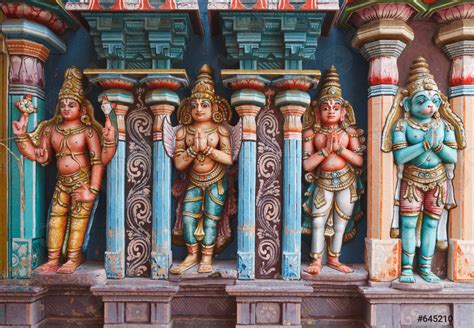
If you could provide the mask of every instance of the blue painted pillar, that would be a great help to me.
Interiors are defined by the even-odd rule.
[[[257,157],[256,148],[256,117],[261,108],[265,105],[265,96],[261,91],[250,89],[241,89],[232,94],[231,103],[235,108],[241,118],[242,130],[242,143],[239,158],[239,172],[238,183],[239,187],[238,206],[238,226],[237,237],[238,241],[237,256],[238,278],[244,280],[250,280],[255,278],[255,231],[256,209],[256,161]]]
[[[170,267],[172,263],[171,238],[172,212],[172,154],[167,154],[164,146],[163,135],[163,124],[166,119],[170,123],[170,116],[181,101],[178,96],[174,91],[189,84],[185,73],[183,70],[184,78],[180,78],[164,74],[162,75],[150,75],[139,82],[144,83],[152,90],[147,92],[145,101],[152,111],[154,115],[153,136],[153,194],[152,233],[152,248],[151,257],[152,261],[151,272],[152,279],[167,279]]]
[[[116,153],[107,167],[107,187],[106,238],[105,267],[107,278],[112,279],[123,279],[125,275],[125,205],[126,201],[125,197],[126,189],[126,130],[125,117],[130,107],[134,102],[134,96],[129,90],[135,85],[136,80],[129,77],[117,74],[110,74],[106,72],[91,78],[89,80],[105,89],[99,96],[99,104],[105,95],[111,103],[115,104],[114,112],[115,118],[111,115],[117,134],[117,148]],[[95,75],[86,69],[85,76]]]
[[[302,125],[301,118],[310,103],[310,97],[307,92],[296,90],[289,90],[278,93],[275,100],[275,105],[280,108],[285,120],[284,125],[284,143],[283,166],[284,173],[283,182],[283,220],[282,253],[283,257],[282,262],[282,275],[284,280],[295,280],[300,279],[301,253],[301,220],[302,198]]]

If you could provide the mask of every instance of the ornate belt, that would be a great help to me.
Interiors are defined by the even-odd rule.
[[[192,184],[199,187],[203,188],[207,187],[220,180],[225,176],[225,168],[223,164],[218,163],[210,172],[205,174],[197,173],[192,170],[191,169],[190,179]]]
[[[320,188],[329,191],[338,191],[343,190],[347,188],[354,183],[356,177],[352,167],[350,165],[346,165],[343,169],[333,172],[329,172],[319,171],[317,176],[316,183]]]
[[[414,165],[408,165],[404,167],[403,174],[403,180],[420,188],[425,191],[433,189],[440,183],[444,182],[447,178],[446,172],[445,168],[443,164],[438,164],[436,167],[427,169],[421,168]]]
[[[90,168],[84,168],[72,174],[68,175],[64,175],[58,174],[57,177],[57,186],[65,192],[69,193],[85,184],[89,184],[90,174]]]

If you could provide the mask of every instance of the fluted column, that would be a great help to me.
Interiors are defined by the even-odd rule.
[[[474,4],[463,4],[448,8],[439,12],[434,15],[435,20],[442,24],[435,38],[435,43],[444,51],[451,61],[450,85],[449,94],[451,107],[458,116],[463,120],[467,139],[467,147],[458,153],[458,158],[454,178],[454,191],[457,207],[450,211],[449,228],[448,267],[448,279],[458,282],[474,282],[473,271],[474,273],[474,201],[473,184],[474,174],[472,167],[474,160],[474,37]]]
[[[396,171],[392,153],[382,153],[381,148],[381,132],[398,89],[398,82],[399,76],[397,64],[397,60],[404,49],[414,38],[414,32],[405,22],[414,14],[414,10],[406,4],[377,4],[354,13],[351,22],[356,25],[357,31],[352,42],[353,47],[358,48],[370,64],[368,77],[369,87],[368,98],[367,181],[367,235],[365,243],[366,247],[366,260],[370,281],[390,281],[398,277],[400,273],[401,244],[399,239],[391,239],[390,232],[393,214],[396,179]]]
[[[303,77],[295,77],[293,78],[283,78],[273,82],[277,89],[283,90],[276,95],[275,102],[275,106],[279,107],[284,117],[284,135],[283,168],[284,173],[283,180],[283,215],[282,238],[282,277],[286,280],[295,280],[300,279],[301,257],[301,234],[302,178],[302,116],[309,105],[311,100],[309,95],[305,89],[301,90],[293,89],[295,85],[299,85],[298,81]]]
[[[188,85],[188,81],[184,70],[182,74],[185,78],[179,78],[167,75],[151,75],[141,80],[150,90],[146,95],[145,101],[152,111],[154,116],[153,135],[153,201],[152,226],[152,246],[151,259],[152,257],[151,275],[153,279],[168,279],[168,271],[172,263],[171,238],[172,212],[172,166],[171,159],[174,154],[167,154],[164,146],[163,135],[163,125],[165,120],[170,121],[170,116],[179,105],[180,101],[178,96],[175,92],[180,88]]]
[[[224,80],[224,84],[234,90],[231,100],[231,105],[235,108],[241,119],[242,129],[242,143],[239,155],[239,163],[238,184],[239,188],[238,199],[238,220],[237,243],[237,261],[238,279],[245,280],[255,279],[255,237],[256,203],[256,163],[257,157],[256,142],[257,138],[256,129],[256,117],[266,101],[263,88],[269,81],[257,76],[252,77],[235,77]]]
[[[118,74],[96,73],[92,70],[85,70],[85,76],[95,76],[89,80],[98,85],[104,90],[99,96],[99,103],[102,102],[103,97],[107,97],[108,101],[112,103],[114,107],[118,137],[118,141],[116,153],[107,167],[107,192],[106,237],[105,268],[107,277],[111,279],[123,279],[125,276],[125,225],[126,161],[126,124],[125,117],[130,107],[134,102],[134,97],[131,91],[134,87],[137,81],[133,78]]]

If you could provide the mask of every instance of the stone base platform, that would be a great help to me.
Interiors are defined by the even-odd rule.
[[[474,284],[445,282],[441,291],[435,291],[423,289],[399,290],[387,285],[369,285],[367,273],[362,265],[351,265],[355,270],[350,274],[344,274],[325,267],[319,276],[302,275],[302,279],[298,281],[268,280],[240,281],[235,279],[233,263],[217,262],[213,273],[204,275],[191,271],[180,276],[175,276],[169,281],[134,278],[119,280],[106,280],[103,263],[89,262],[82,265],[73,275],[34,272],[31,280],[0,280],[0,327],[72,327],[173,327],[177,328],[230,327],[385,327],[471,327],[474,320]]]

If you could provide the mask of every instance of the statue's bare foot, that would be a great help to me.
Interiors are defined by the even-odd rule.
[[[200,273],[209,273],[213,272],[213,269],[211,264],[201,262],[199,266],[198,271]]]
[[[43,273],[47,272],[52,271],[56,272],[60,265],[60,260],[58,259],[52,259],[54,260],[50,260],[36,269],[35,271],[39,273]]]
[[[303,271],[305,272],[312,275],[316,275],[320,274],[322,267],[322,259],[320,258],[318,259],[314,259],[310,262],[309,266]]]
[[[82,255],[77,258],[71,258],[65,263],[57,270],[57,273],[66,274],[70,274],[74,272],[84,261],[85,260],[83,255]]]
[[[338,257],[328,256],[327,265],[332,268],[338,271],[345,273],[351,273],[355,271],[349,267],[345,265],[340,262]]]

